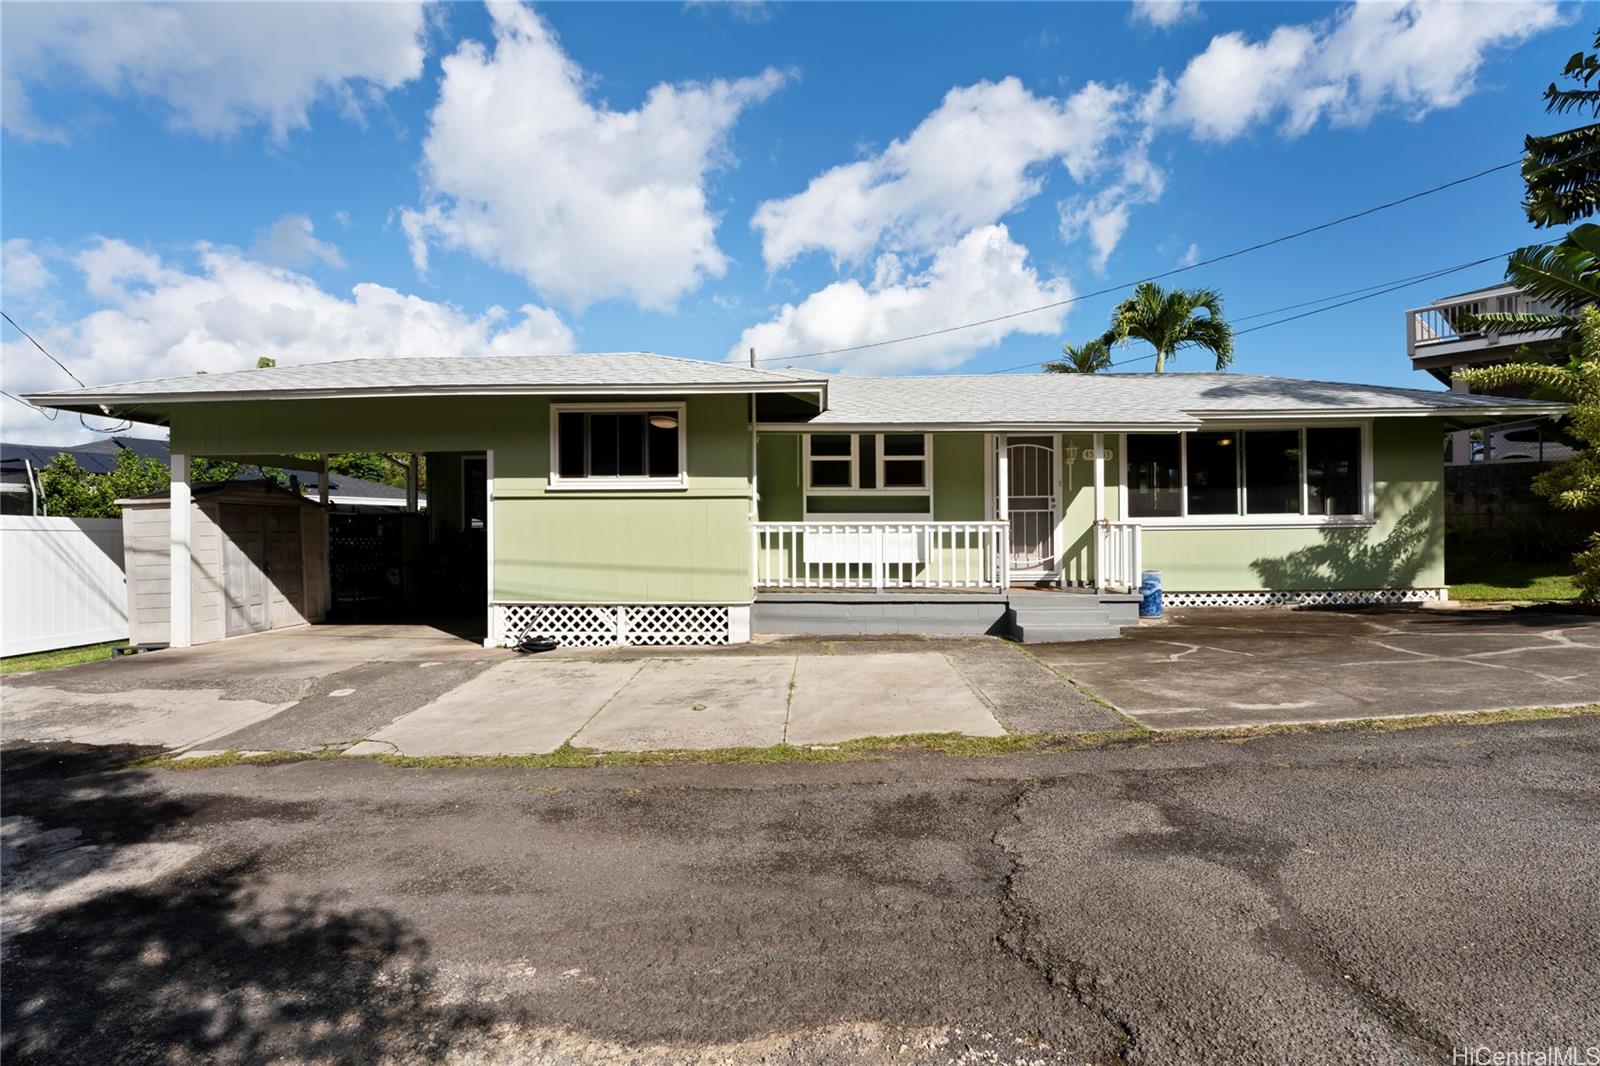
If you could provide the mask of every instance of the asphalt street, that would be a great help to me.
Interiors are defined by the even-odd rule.
[[[1284,735],[1244,742],[1191,738],[1077,753],[982,759],[906,757],[856,764],[567,770],[403,769],[339,758],[275,766],[104,772],[124,751],[22,745],[3,752],[6,903],[0,1038],[6,1062],[838,1062],[1286,1063],[1447,1062],[1451,1047],[1511,1049],[1600,1044],[1600,714],[1532,722]]]

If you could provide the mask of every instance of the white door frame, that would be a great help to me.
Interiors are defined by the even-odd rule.
[[[1052,539],[1050,564],[1044,566],[1022,567],[1013,559],[1011,565],[1011,576],[1032,581],[1059,581],[1061,576],[1062,541],[1061,536],[1065,510],[1062,494],[1061,438],[1059,434],[1042,433],[1038,434],[996,434],[996,448],[994,461],[989,464],[992,469],[999,466],[999,455],[1007,455],[1005,476],[1009,477],[1009,449],[1013,444],[1013,436],[1040,438],[1048,444],[1027,446],[1047,446],[1051,453],[1050,485],[1051,517],[1049,524]],[[1001,475],[996,472],[996,490],[1007,494],[1009,505],[1010,489],[1009,482],[1000,482]],[[1015,513],[1015,506],[1007,506],[1008,518]],[[996,509],[995,496],[991,494],[990,507]]]

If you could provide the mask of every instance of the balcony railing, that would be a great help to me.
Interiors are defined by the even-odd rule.
[[[976,522],[809,521],[803,522],[760,522],[752,524],[752,548],[756,587],[786,590],[989,589],[1003,591],[1009,586],[1009,536],[1006,522]]]
[[[1487,293],[1452,301],[1439,301],[1430,307],[1407,310],[1407,353],[1414,356],[1433,345],[1461,342],[1480,342],[1485,348],[1501,343],[1501,335],[1491,328],[1478,328],[1470,325],[1471,316],[1498,313],[1537,315],[1554,313],[1554,309],[1520,292],[1511,291],[1499,293]],[[1511,339],[1520,340],[1536,338],[1543,334],[1519,334]]]
[[[1118,589],[1128,592],[1138,590],[1141,579],[1142,557],[1142,530],[1140,524],[1104,521],[1098,525],[1098,549],[1096,553],[1096,590]]]

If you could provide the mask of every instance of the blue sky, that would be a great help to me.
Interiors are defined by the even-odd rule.
[[[1584,8],[1527,2],[1512,5],[1108,4],[569,4],[523,7],[377,5],[6,5],[0,35],[5,109],[0,194],[4,309],[89,383],[249,367],[262,354],[287,362],[366,355],[649,350],[721,360],[754,344],[763,360],[882,340],[1060,300],[1275,236],[1517,158],[1523,134],[1557,127],[1538,95],[1590,33]],[[1514,168],[1349,225],[1167,281],[1220,288],[1234,318],[1503,252],[1530,239]],[[1493,264],[1239,339],[1238,371],[1429,387],[1405,362],[1401,310],[1499,279]],[[804,363],[849,372],[989,371],[1053,357],[1062,341],[1099,335],[1116,295],[975,330]],[[10,393],[71,385],[7,326],[0,375]],[[73,439],[85,434],[3,400],[7,439]],[[1207,369],[1192,352],[1175,369]]]

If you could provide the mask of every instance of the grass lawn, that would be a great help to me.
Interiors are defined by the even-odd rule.
[[[51,669],[110,658],[112,649],[126,642],[118,641],[106,643],[0,658],[0,674],[28,672]]]
[[[1574,601],[1578,594],[1573,579],[1573,568],[1570,560],[1554,561],[1495,560],[1462,556],[1447,556],[1447,581],[1452,598],[1464,601],[1522,600],[1527,601]]]

